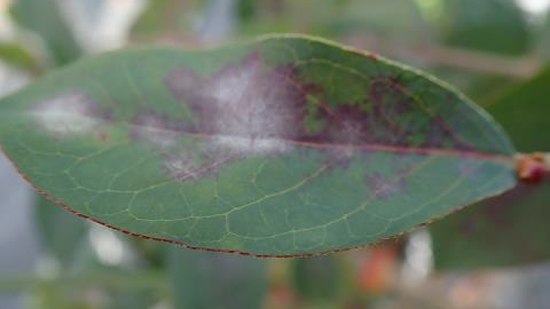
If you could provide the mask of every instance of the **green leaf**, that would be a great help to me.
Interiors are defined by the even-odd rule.
[[[137,40],[156,40],[163,39],[180,40],[188,38],[192,35],[192,31],[197,18],[203,8],[205,0],[189,0],[183,1],[161,0],[156,0],[147,2],[147,7],[132,27],[131,31],[131,37]]]
[[[17,22],[21,26],[37,33],[43,40],[57,65],[65,64],[74,60],[80,56],[82,52],[75,39],[71,30],[62,16],[56,0],[43,0],[39,1],[31,0],[15,0],[12,5],[11,9],[12,14]]]
[[[550,10],[548,10],[545,15],[544,19],[541,26],[536,33],[537,42],[535,52],[542,60],[547,61],[550,59]]]
[[[327,257],[301,258],[293,260],[292,268],[293,282],[295,289],[302,298],[310,301],[323,303],[327,301],[334,300],[335,296],[338,294],[343,272],[340,266],[340,261],[336,258],[331,256]]]
[[[178,49],[152,48],[115,52],[81,62],[49,76],[18,93],[0,101],[0,142],[5,153],[40,191],[79,213],[105,225],[134,234],[197,248],[267,256],[290,256],[342,250],[375,242],[406,232],[418,225],[436,219],[471,203],[500,193],[515,185],[514,149],[498,125],[466,98],[432,78],[387,60],[320,40],[289,35],[283,35],[212,50],[186,52]]]
[[[536,185],[522,183],[517,187],[501,196],[488,200],[447,218],[430,226],[432,232],[435,262],[435,266],[440,269],[464,269],[494,267],[505,267],[544,261],[550,259],[550,247],[548,243],[550,228],[546,221],[550,214],[548,203],[550,199],[550,180],[545,183]]]
[[[240,22],[244,22],[249,21],[255,18],[258,13],[258,9],[261,5],[259,4],[263,1],[251,0],[238,0],[237,10],[238,14],[238,18]]]
[[[442,22],[446,27],[445,39],[447,43],[454,46],[458,46],[490,52],[513,55],[519,55],[529,51],[532,45],[532,35],[530,32],[529,24],[523,13],[513,1],[499,0],[486,0],[482,1],[474,0],[445,0],[444,3],[444,14],[441,15]]]
[[[265,260],[200,252],[192,252],[175,247],[170,252],[169,270],[172,277],[175,299],[175,309],[239,309],[243,308],[252,309],[261,308],[265,296],[267,285],[265,273]]]
[[[83,242],[86,238],[88,229],[86,222],[77,218],[58,206],[42,197],[39,197],[36,209],[36,218],[39,230],[39,235],[42,239],[45,249],[66,266],[75,260],[79,248],[78,244]]]
[[[550,67],[548,67],[532,79],[526,82],[517,85],[508,91],[492,101],[486,104],[489,111],[507,131],[519,150],[524,152],[545,151],[550,151],[550,139],[541,137],[550,136],[550,123],[547,118],[550,112],[550,105],[547,100],[550,95]]]
[[[34,55],[28,51],[25,47],[15,43],[0,43],[0,59],[8,64],[20,69],[35,73],[40,70],[40,65]]]
[[[259,0],[255,1],[241,0],[239,12],[243,18],[243,9],[254,10],[257,14],[240,19],[239,34],[254,35],[264,33],[286,31],[293,31],[297,29],[312,34],[336,38],[350,38],[355,37],[359,42],[365,35],[379,37],[387,39],[410,40],[418,41],[431,38],[431,32],[428,24],[424,20],[420,10],[415,2],[407,0],[394,0],[390,1],[380,0],[304,0],[300,1],[286,0],[279,1],[276,5],[270,0]],[[254,6],[250,7],[246,2],[254,2]],[[303,14],[306,10],[309,14]]]

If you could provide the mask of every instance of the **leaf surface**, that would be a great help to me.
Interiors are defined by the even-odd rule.
[[[82,61],[37,82],[19,93],[0,101],[0,142],[6,154],[41,192],[80,215],[129,233],[199,248],[265,256],[290,256],[342,250],[375,242],[403,233],[422,223],[428,222],[481,199],[501,193],[515,184],[513,161],[514,149],[506,136],[492,119],[463,96],[432,78],[387,60],[321,40],[290,35],[284,35],[206,51],[187,51],[165,48],[150,48],[117,52]]]

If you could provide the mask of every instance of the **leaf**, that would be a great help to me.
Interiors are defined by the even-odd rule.
[[[238,18],[240,22],[246,22],[251,20],[255,18],[258,13],[259,10],[258,10],[261,5],[262,1],[252,0],[238,0],[237,8]]]
[[[523,13],[514,1],[490,0],[479,1],[477,0],[448,0],[444,2],[444,14],[441,15],[442,21],[446,27],[439,27],[447,30],[445,34],[445,39],[449,45],[464,47],[489,52],[513,55],[519,55],[527,52],[531,47],[533,39],[531,34],[529,24]]]
[[[192,252],[178,248],[172,248],[170,256],[169,268],[173,284],[176,309],[238,309],[245,308],[250,309],[261,308],[267,286],[265,271],[265,261],[257,259],[223,255],[203,252]]]
[[[0,101],[0,144],[22,173],[43,193],[82,216],[127,233],[197,248],[262,256],[290,256],[342,250],[375,242],[406,232],[419,224],[434,220],[473,202],[501,193],[515,184],[514,149],[498,125],[466,98],[432,78],[384,59],[316,39],[285,35],[218,49],[192,52],[166,48],[151,48],[110,53],[78,63],[39,81],[19,93]]]
[[[39,235],[42,239],[43,243],[46,247],[45,249],[66,266],[75,261],[78,254],[78,244],[82,242],[86,239],[88,228],[85,221],[78,219],[51,202],[42,197],[39,197],[36,209],[36,219],[39,231]]]
[[[329,19],[322,21],[328,26],[326,30],[334,32],[339,35],[354,35],[361,36],[365,35],[365,28],[372,34],[382,38],[393,39],[401,41],[413,40],[412,37],[416,37],[415,42],[432,39],[432,34],[428,24],[424,19],[421,11],[416,1],[398,0],[391,1],[379,0],[362,1],[360,0],[348,0],[346,1],[331,1],[335,7],[342,6],[341,14],[335,14]],[[301,11],[297,11],[297,16],[300,16]]]
[[[340,284],[342,280],[342,268],[338,259],[334,257],[330,256],[328,257],[320,257],[295,259],[292,265],[293,285],[298,294],[305,300],[313,302],[325,303],[328,301],[333,300],[338,293]]]
[[[550,106],[546,100],[550,95],[550,66],[540,72],[539,74],[529,81],[521,83],[512,88],[508,91],[486,105],[491,114],[499,121],[510,135],[510,136],[519,150],[524,152],[545,151],[550,151],[550,139],[541,137],[550,136],[550,123],[547,116],[550,112]]]
[[[12,5],[11,10],[12,14],[19,25],[37,33],[43,40],[57,65],[65,64],[74,60],[80,56],[82,51],[75,39],[71,30],[62,16],[56,0],[43,0],[39,1],[31,0],[15,0]]]
[[[543,261],[550,259],[550,247],[547,240],[550,230],[547,220],[549,210],[547,206],[550,199],[550,181],[535,185],[523,184],[501,196],[476,205],[456,215],[430,226],[433,235],[434,251],[436,266],[441,269],[496,267],[511,266]],[[501,123],[512,138],[519,150],[526,152],[539,150],[550,151],[550,141],[542,137],[550,135],[550,127],[547,117],[550,107],[545,100],[550,94],[550,69],[546,69],[529,81],[518,84],[502,95],[486,104],[489,111]]]
[[[149,1],[146,8],[132,27],[131,31],[131,37],[138,40],[151,40],[167,39],[167,35],[172,40],[192,39],[192,32],[199,14],[204,5],[205,0],[185,0],[181,1],[161,0]]]
[[[550,247],[548,243],[550,228],[546,221],[550,214],[549,202],[550,198],[550,180],[542,184],[535,185],[522,183],[517,187],[501,196],[486,201],[474,206],[434,224],[429,228],[432,232],[435,262],[435,266],[440,269],[463,269],[497,267],[506,267],[550,260]]]
[[[433,28],[439,30],[443,43],[456,47],[476,52],[480,51],[479,56],[498,59],[504,57],[510,57],[510,61],[515,61],[514,56],[525,55],[532,50],[534,38],[532,27],[527,19],[525,14],[514,1],[504,0],[488,0],[484,1],[470,0],[449,0],[443,1],[437,0],[435,1],[428,1],[423,5],[425,13],[433,15],[438,22],[434,23]],[[492,75],[486,71],[461,70],[457,67],[441,65],[435,68],[430,68],[431,72],[463,91],[476,101],[483,101],[500,93],[517,80],[509,76],[494,71]],[[449,54],[451,60],[456,59]]]
[[[550,57],[550,10],[547,10],[544,17],[540,27],[536,33],[537,35],[536,48],[534,52],[543,60],[547,61]]]
[[[0,60],[1,60],[14,67],[34,73],[38,72],[40,69],[40,65],[34,55],[30,52],[24,47],[16,43],[0,43]]]
[[[366,35],[399,40],[422,40],[431,38],[428,24],[422,19],[422,14],[415,1],[401,0],[386,1],[382,0],[345,0],[341,1],[327,0],[304,0],[300,1],[286,0],[274,2],[270,0],[262,0],[256,1],[240,0],[241,23],[239,30],[241,34],[254,35],[268,32],[293,31],[299,29],[308,33],[336,38],[345,38],[350,39],[354,37],[360,40]],[[255,9],[256,15],[242,17],[243,6],[249,10]],[[250,8],[247,2],[254,2],[255,7]],[[303,14],[306,10],[309,14]]]

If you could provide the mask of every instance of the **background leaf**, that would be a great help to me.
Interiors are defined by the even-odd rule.
[[[418,7],[414,1],[400,0],[389,1],[379,0],[307,0],[297,1],[287,0],[279,1],[263,0],[255,1],[255,6],[247,3],[252,1],[240,0],[240,14],[247,14],[245,19],[240,19],[241,23],[239,28],[242,34],[255,35],[272,32],[298,32],[319,35],[330,38],[362,37],[377,36],[392,39],[408,40],[413,38],[417,41],[430,38],[432,34]],[[308,11],[307,16],[302,13]],[[315,10],[310,9],[315,6]]]
[[[146,8],[137,21],[133,26],[131,30],[131,35],[134,39],[142,41],[152,40],[157,41],[164,39],[171,39],[172,41],[189,39],[192,35],[200,16],[201,9],[205,1],[197,0],[182,0],[178,1],[164,0],[156,0],[154,1],[149,1]]]
[[[342,276],[343,272],[341,266],[341,262],[335,257],[316,257],[312,258],[301,258],[293,260],[293,282],[296,290],[301,297],[310,301],[321,304],[333,300],[338,293],[342,280]]]
[[[127,308],[151,308],[162,294],[169,294],[165,285],[157,283],[160,281],[164,283],[167,278],[159,276],[155,269],[145,260],[139,259],[136,251],[133,255],[127,256],[123,266],[117,265],[107,265],[97,256],[97,242],[103,240],[89,241],[90,231],[88,222],[76,217],[52,202],[39,197],[39,202],[36,208],[36,214],[38,233],[41,237],[46,250],[55,259],[56,265],[51,271],[51,282],[47,280],[41,284],[36,284],[35,293],[33,297],[38,308],[96,308],[98,299],[82,297],[82,294],[95,293],[97,298],[103,299],[103,304],[101,308],[114,308],[118,309]],[[165,248],[157,248],[159,254]],[[109,248],[116,251],[118,248]],[[160,246],[164,245],[155,243]]]
[[[546,68],[529,81],[518,84],[502,95],[486,104],[488,110],[505,129],[509,134],[519,151],[525,152],[544,151],[550,151],[550,139],[543,137],[550,136],[550,123],[548,120],[548,115],[550,111],[550,105],[547,100],[550,95],[550,68]]]
[[[36,210],[36,218],[41,237],[48,251],[56,258],[63,263],[68,264],[74,262],[82,243],[86,240],[88,229],[87,222],[76,217],[60,207],[42,197],[37,197],[38,203]]]
[[[525,16],[514,1],[502,0],[487,0],[483,1],[471,0],[447,0],[443,1],[445,10],[442,16],[442,23],[446,25],[447,30],[445,34],[446,42],[450,45],[463,47],[497,53],[515,55],[521,54],[532,48],[532,36],[529,31],[529,24]]]
[[[62,65],[77,59],[83,52],[76,41],[70,28],[68,28],[67,23],[63,18],[60,11],[56,0],[43,0],[39,1],[31,0],[15,0],[12,6],[12,14],[17,22],[23,27],[36,33],[40,36],[47,47],[52,57],[57,65]]]
[[[440,269],[466,269],[515,266],[544,261],[550,259],[550,247],[548,243],[548,236],[550,232],[546,219],[550,214],[548,203],[550,199],[550,180],[537,185],[522,184],[503,195],[473,206],[430,226],[433,237],[435,266]]]
[[[35,73],[40,70],[40,65],[34,55],[31,54],[27,49],[20,45],[15,43],[0,43],[0,59],[10,65],[20,69]]]
[[[170,251],[169,271],[173,281],[176,309],[237,309],[246,308],[252,309],[261,308],[265,295],[267,284],[265,274],[265,261],[247,257],[223,255],[212,253],[188,251],[174,246]]]
[[[149,49],[112,53],[85,61],[43,79],[25,90],[2,101],[0,105],[0,140],[4,150],[39,189],[81,214],[115,228],[148,237],[212,250],[235,251],[263,256],[300,255],[345,249],[379,241],[406,232],[419,224],[433,220],[478,200],[503,192],[514,185],[513,147],[497,125],[467,99],[432,79],[383,59],[341,48],[323,41],[290,36],[284,36],[208,51],[190,52],[168,49]]]

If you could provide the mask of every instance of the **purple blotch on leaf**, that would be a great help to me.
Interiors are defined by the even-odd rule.
[[[371,188],[371,193],[375,195],[378,199],[386,199],[390,198],[394,196],[398,193],[403,190],[404,186],[404,181],[400,178],[396,181],[378,172],[375,172],[366,176],[366,183],[369,188]]]

